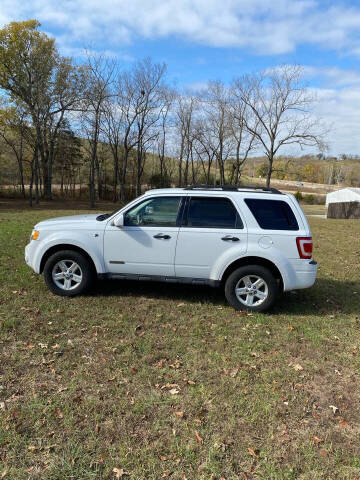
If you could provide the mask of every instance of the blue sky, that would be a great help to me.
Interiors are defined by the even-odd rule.
[[[360,153],[360,1],[351,0],[178,0],[61,0],[0,0],[0,25],[13,20],[36,18],[42,23],[42,29],[50,35],[55,36],[61,53],[81,58],[85,47],[117,57],[127,68],[135,59],[151,56],[155,61],[165,61],[168,66],[168,75],[171,82],[186,88],[195,88],[202,85],[209,79],[220,79],[228,83],[234,76],[283,64],[295,63],[304,65],[307,84],[317,95],[316,113],[333,126],[330,142],[330,153]]]

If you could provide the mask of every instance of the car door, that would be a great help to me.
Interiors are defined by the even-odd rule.
[[[108,224],[105,231],[104,242],[104,255],[107,271],[114,274],[127,274],[159,276],[175,276],[174,265],[175,250],[179,228],[179,217],[183,197],[179,195],[169,195],[165,196],[153,196],[143,197],[141,201],[124,212],[124,226],[118,227]]]
[[[240,257],[247,249],[247,235],[240,215],[230,198],[215,196],[208,197],[198,195],[188,197],[185,209],[183,222],[179,232],[175,260],[175,272],[177,277],[204,278],[209,279],[217,261],[226,262],[226,259],[234,255]]]

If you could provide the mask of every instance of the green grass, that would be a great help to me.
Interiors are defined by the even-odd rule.
[[[122,282],[103,282],[89,295],[72,299],[55,297],[46,289],[42,277],[33,273],[24,263],[23,250],[35,222],[48,217],[74,213],[70,211],[2,209],[0,213],[1,229],[0,270],[0,474],[6,479],[113,479],[117,477],[135,480],[181,479],[354,479],[360,476],[360,266],[359,221],[310,219],[315,241],[315,257],[321,266],[315,288],[285,295],[270,314],[237,313],[227,305],[220,290],[188,286]]]
[[[326,215],[326,212],[327,210],[325,205],[310,205],[302,203],[302,208],[306,214],[307,215]]]

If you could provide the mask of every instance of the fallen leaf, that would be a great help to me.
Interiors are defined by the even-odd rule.
[[[169,390],[169,392],[171,395],[175,395],[179,393],[179,390],[175,389],[177,388],[173,388]]]
[[[118,479],[119,479],[124,476],[129,474],[122,468],[113,468],[113,473],[115,474],[115,478]]]
[[[37,451],[38,449],[39,451],[39,447],[33,446],[35,445],[32,445],[28,446],[28,451],[33,452]]]
[[[291,365],[293,366],[294,370],[299,371],[303,370],[303,367],[299,364],[298,363],[296,364]]]
[[[321,456],[326,457],[327,457],[327,451],[323,449],[320,449],[319,452]]]
[[[249,447],[247,450],[250,455],[255,458],[259,458],[259,453],[260,453],[258,449],[254,449],[253,447]]]
[[[195,434],[197,442],[201,445],[203,443],[203,439],[198,432],[199,431],[195,431]]]
[[[175,360],[175,362],[174,363],[169,365],[170,368],[179,369],[182,365],[182,364],[179,360]]]
[[[56,409],[56,416],[60,419],[64,418],[63,417],[63,413],[59,410],[61,409]]]
[[[315,445],[317,445],[323,442],[324,441],[323,439],[316,436],[314,436],[313,439]]]
[[[130,373],[134,375],[137,374],[137,370],[133,367],[130,368]]]
[[[343,419],[341,419],[339,423],[339,427],[343,429],[349,428],[350,427],[350,423]]]
[[[175,411],[174,414],[179,418],[183,418],[184,416],[184,412],[182,411]]]

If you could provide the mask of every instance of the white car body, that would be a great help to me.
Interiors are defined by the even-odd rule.
[[[98,221],[95,214],[60,217],[40,222],[34,227],[39,233],[38,239],[30,241],[25,250],[25,258],[28,265],[37,273],[42,273],[44,263],[50,252],[60,249],[74,248],[90,257],[99,277],[162,280],[172,282],[202,283],[216,285],[221,282],[225,273],[234,263],[250,261],[271,264],[280,275],[281,289],[285,291],[310,287],[316,282],[317,263],[310,258],[300,258],[296,237],[311,237],[311,231],[306,217],[294,196],[274,191],[243,189],[170,188],[148,191],[103,221]],[[189,227],[181,224],[172,227],[148,226],[118,226],[118,220],[130,209],[144,200],[164,196],[184,199],[200,197],[228,199],[236,209],[244,226],[240,229],[206,228]],[[246,199],[278,200],[288,204],[296,219],[298,226],[297,230],[282,230],[262,229],[247,204]],[[236,238],[236,241],[222,241],[230,239],[225,236]],[[161,238],[154,237],[162,234]]]

